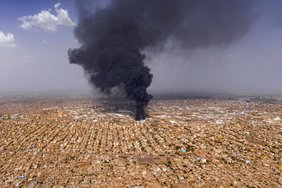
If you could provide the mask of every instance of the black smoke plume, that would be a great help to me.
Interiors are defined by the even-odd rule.
[[[144,50],[150,48],[157,47],[161,47],[166,41],[171,40],[178,44],[179,48],[188,48],[204,47],[214,45],[224,45],[228,44],[244,34],[248,29],[253,19],[251,12],[251,5],[256,1],[250,0],[111,0],[106,4],[101,1],[102,6],[98,6],[99,0],[81,0],[76,2],[79,15],[79,22],[74,32],[76,37],[81,45],[79,49],[69,49],[69,56],[70,63],[81,65],[89,78],[90,83],[95,87],[100,89],[102,93],[110,94],[113,87],[117,87],[125,92],[128,98],[136,101],[136,120],[146,119],[144,109],[148,104],[152,96],[147,93],[147,89],[151,84],[153,76],[150,72],[150,70],[144,63],[145,57]]]

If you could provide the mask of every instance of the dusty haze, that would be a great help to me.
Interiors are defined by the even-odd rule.
[[[178,92],[187,91],[202,91],[225,92],[239,93],[278,94],[282,94],[282,76],[281,72],[282,68],[282,2],[277,0],[269,1],[258,1],[252,9],[256,19],[247,33],[243,37],[229,45],[208,47],[204,48],[202,47],[189,50],[178,49],[174,42],[168,42],[164,52],[150,55],[147,62],[151,68],[154,75],[154,80],[149,90],[157,93],[174,91]]]
[[[149,92],[152,93],[183,91],[189,92],[194,91],[203,91],[269,93],[282,94],[282,88],[281,84],[282,80],[281,72],[282,68],[282,2],[278,0],[270,0],[266,1],[260,0],[253,5],[251,10],[254,18],[243,33],[230,43],[222,45],[197,46],[196,48],[179,48],[179,43],[172,39],[165,41],[163,51],[143,49],[147,56],[145,63],[151,70],[154,76],[152,84],[149,88]],[[83,72],[79,66],[69,65],[66,52],[69,47],[77,47],[78,45],[74,40],[71,30],[67,31],[58,32],[58,38],[50,43],[40,48],[34,43],[30,43],[27,48],[19,43],[18,47],[11,49],[5,49],[1,48],[0,53],[1,66],[0,71],[0,91],[41,91],[64,90],[92,90],[90,86],[87,82]],[[51,45],[56,45],[56,49]],[[25,47],[25,51],[20,49]]]

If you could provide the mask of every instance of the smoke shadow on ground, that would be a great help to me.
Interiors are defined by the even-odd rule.
[[[125,98],[100,98],[99,101],[100,106],[99,107],[101,112],[104,113],[110,113],[124,115],[128,115],[134,119],[135,119],[136,111],[136,102]],[[154,101],[159,101],[178,100],[199,99],[203,99],[207,100],[212,99],[234,99],[234,97],[226,94],[221,94],[193,93],[181,93],[175,92],[177,93],[163,94],[158,94],[154,95],[153,100]],[[148,112],[146,107],[145,112],[146,117],[150,117],[149,113]],[[94,106],[97,107],[97,105]]]
[[[170,100],[189,100],[194,99],[207,100],[241,100],[247,102],[259,102],[267,104],[282,104],[282,102],[281,95],[277,95],[253,94],[243,94],[223,93],[211,93],[193,92],[187,93],[183,92],[184,93],[159,94],[155,94],[154,96],[154,100],[165,100],[163,101]]]
[[[135,102],[133,101],[128,100],[124,99],[101,99],[100,102],[102,106],[102,112],[105,113],[114,113],[124,115],[128,115],[134,118],[135,116],[136,109],[135,108]]]
[[[128,115],[134,119],[135,119],[136,111],[136,102],[125,98],[119,98],[113,97],[115,98],[102,98],[98,99],[100,105],[99,106],[99,111],[103,113],[107,113],[118,114],[127,116]],[[217,99],[226,100],[233,100],[238,98],[238,96],[233,95],[229,94],[215,93],[208,93],[188,92],[190,93],[184,92],[177,92],[173,93],[155,94],[153,98],[153,101],[158,101],[179,100],[199,99],[208,100]],[[146,107],[145,112],[146,117],[150,117],[150,115],[147,110],[149,109],[147,108]],[[97,105],[94,105],[93,108],[97,108]]]
[[[196,92],[176,92],[174,93],[168,93],[158,94],[154,94],[154,100],[181,100],[198,99],[202,99],[206,100],[213,99],[227,99],[225,100],[235,99],[239,97],[238,95],[235,95],[227,93],[220,93]]]
[[[261,102],[267,104],[282,104],[282,99],[276,97],[278,96],[268,96],[245,94],[218,93],[211,93],[191,92],[189,93],[183,92],[178,93],[162,94],[155,94],[153,100],[154,101],[158,101],[181,100],[191,100],[195,99],[206,100],[241,100],[247,102]],[[135,119],[136,110],[135,106],[136,106],[135,102],[124,98],[108,98],[104,99],[98,99],[100,105],[94,105],[92,108],[96,111],[98,106],[100,112],[105,113],[118,114],[131,117]],[[147,110],[146,108],[145,114],[146,112],[146,117],[151,117]]]

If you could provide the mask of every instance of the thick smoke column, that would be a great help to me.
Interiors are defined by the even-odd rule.
[[[75,36],[79,40],[81,47],[77,49],[69,49],[69,55],[70,63],[78,64],[82,66],[89,78],[90,83],[95,87],[100,89],[102,93],[110,94],[112,88],[117,87],[125,92],[128,98],[136,101],[136,120],[146,119],[144,109],[148,104],[152,96],[147,93],[147,89],[151,84],[153,76],[150,72],[150,70],[144,63],[145,57],[144,50],[149,48],[160,47],[168,40],[172,40],[181,48],[190,48],[203,47],[213,45],[226,45],[244,34],[248,29],[252,20],[250,12],[251,5],[255,1],[249,0],[112,0],[106,6],[98,8],[94,6],[97,1],[89,0],[83,0],[76,3],[79,13],[79,21],[75,31]]]

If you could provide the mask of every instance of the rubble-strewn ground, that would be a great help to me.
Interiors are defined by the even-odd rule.
[[[282,140],[282,105],[281,100],[239,100],[231,99],[227,100],[213,99],[154,100],[150,103],[149,110],[150,117],[143,123],[135,122],[128,111],[130,104],[123,101],[120,105],[116,102],[92,101],[88,99],[71,100],[67,101],[46,100],[10,101],[3,99],[0,103],[0,114],[2,114],[0,121],[0,187],[50,187],[54,186],[73,187],[234,187],[282,187],[282,181],[281,174],[282,166],[281,162],[282,158],[281,148]]]

